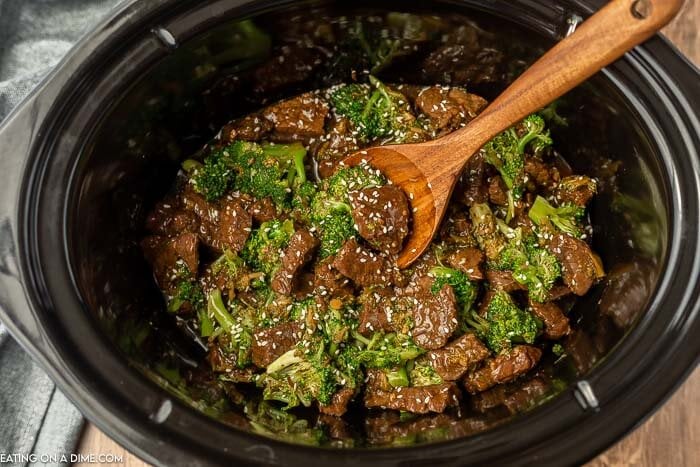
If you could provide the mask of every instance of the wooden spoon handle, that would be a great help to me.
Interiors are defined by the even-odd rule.
[[[474,120],[465,128],[448,136],[445,144],[461,144],[465,151],[458,151],[462,157],[472,155],[466,149],[474,152],[493,137],[530,114],[539,110],[572,89],[635,46],[649,38],[671,20],[682,6],[683,0],[613,0],[588,19],[571,35],[560,42],[537,61],[515,81]]]

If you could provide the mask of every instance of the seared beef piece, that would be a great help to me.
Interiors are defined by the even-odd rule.
[[[581,329],[573,329],[563,342],[563,346],[567,356],[573,363],[578,373],[583,374],[587,373],[595,364],[598,360],[599,354],[591,337],[587,332]]]
[[[281,218],[273,202],[270,198],[262,198],[264,199],[255,200],[249,209],[253,219],[256,223],[261,224],[268,221]]]
[[[226,346],[218,342],[210,346],[207,358],[212,370],[217,373],[226,373],[227,379],[237,382],[252,382],[255,376],[252,368],[248,367],[243,369],[238,366],[238,352],[226,352],[222,347]]]
[[[379,251],[390,254],[397,254],[402,250],[403,242],[409,231],[409,204],[403,190],[395,185],[386,185],[379,188],[369,188],[349,193],[350,201],[352,208],[352,216],[360,235]]]
[[[547,301],[555,301],[568,295],[572,293],[571,289],[565,285],[559,284],[552,287],[547,295]]]
[[[378,285],[390,285],[396,282],[400,274],[398,268],[392,264],[385,258],[359,245],[356,239],[352,238],[345,243],[338,252],[332,266],[345,276],[349,278],[357,285],[363,287]]]
[[[361,334],[368,336],[379,331],[388,332],[392,332],[394,329],[390,320],[392,316],[394,305],[391,300],[395,295],[394,289],[388,287],[364,288],[362,295],[358,298],[361,305],[359,323],[357,330]]]
[[[456,300],[453,290],[449,285],[445,285],[438,293],[433,293],[429,287],[423,287],[414,295],[413,320],[414,325],[412,333],[414,340],[418,346],[429,350],[443,347],[456,329],[458,324],[457,317]]]
[[[423,62],[422,67],[425,78],[428,82],[444,82],[452,84],[465,85],[483,84],[499,82],[503,79],[498,67],[503,60],[503,53],[494,49],[471,44],[451,43],[446,44],[432,52]]]
[[[602,278],[604,274],[600,259],[590,248],[586,243],[580,240],[566,234],[559,233],[554,235],[549,244],[549,249],[557,258],[562,267],[562,274],[564,283],[571,289],[574,294],[581,296],[585,295],[596,280]]]
[[[301,268],[312,259],[314,252],[319,245],[319,241],[309,232],[303,228],[295,231],[290,240],[288,245],[282,254],[281,266],[276,272],[271,282],[271,288],[278,293],[285,295],[290,295]]]
[[[553,190],[560,178],[558,170],[554,166],[546,164],[540,159],[536,157],[526,157],[524,168],[525,172],[537,187],[541,187],[548,191]]]
[[[264,368],[291,349],[301,340],[303,332],[298,322],[287,322],[268,328],[261,329],[255,332],[253,336],[253,342],[251,350],[252,363],[261,368]]]
[[[336,441],[343,441],[350,440],[351,443],[353,439],[353,433],[348,423],[341,417],[320,413],[318,417],[318,424],[325,428],[330,439]]]
[[[152,266],[157,282],[161,289],[168,290],[179,269],[180,264],[185,265],[193,275],[196,275],[199,267],[199,240],[196,234],[189,233],[185,233],[177,237],[171,239],[160,236],[150,236],[143,239],[141,245],[144,255]]]
[[[511,222],[510,226],[514,228],[521,228],[523,236],[524,237],[533,233],[535,229],[535,225],[528,215],[526,211],[522,211],[517,213],[516,213]]]
[[[570,333],[569,319],[564,314],[559,306],[552,302],[540,303],[530,300],[529,303],[530,311],[544,323],[544,337],[556,340]]]
[[[180,209],[176,200],[170,200],[157,203],[146,219],[146,229],[153,234],[162,235],[170,237],[187,232],[197,233],[198,223],[196,216],[190,212]]]
[[[519,290],[528,290],[525,286],[519,283],[514,279],[511,271],[502,271],[487,269],[486,274],[486,279],[488,282],[491,289],[504,291],[510,293]]]
[[[459,200],[467,206],[486,202],[488,197],[487,165],[480,153],[476,153],[468,161],[455,189]]]
[[[333,265],[337,257],[331,256],[317,263],[314,269],[314,287],[320,296],[329,299],[337,297],[348,297],[353,296],[353,288],[349,279],[339,272]]]
[[[236,253],[240,251],[248,238],[252,227],[252,218],[245,206],[244,200],[233,196],[228,196],[217,204],[207,202],[205,198],[195,191],[188,185],[182,193],[181,198],[184,208],[199,217],[199,227],[198,234],[203,243],[220,253],[227,249]]]
[[[231,144],[236,140],[242,140],[256,142],[261,140],[269,134],[273,128],[273,124],[268,120],[264,118],[259,114],[251,114],[226,124],[223,128],[220,136],[221,142],[225,145]]]
[[[332,175],[336,170],[338,163],[346,157],[360,149],[356,138],[353,134],[350,122],[347,118],[333,115],[330,125],[331,128],[326,137],[311,144],[311,151],[318,163],[318,170],[321,178],[326,178]]]
[[[314,48],[294,46],[283,46],[280,51],[266,62],[256,68],[254,72],[255,91],[263,96],[272,94],[304,81],[313,76],[314,72],[322,62],[322,56],[320,51]]]
[[[365,383],[366,383],[365,390],[366,393],[370,392],[385,391],[391,391],[393,388],[389,382],[387,377],[385,373],[381,370],[377,369],[367,369]]]
[[[320,97],[313,93],[306,93],[272,105],[262,111],[264,117],[273,123],[274,129],[270,139],[279,142],[288,142],[299,141],[308,142],[312,139],[324,135],[325,119],[329,112],[328,104]]]
[[[636,261],[616,266],[608,275],[605,289],[602,294],[599,304],[600,311],[611,318],[617,327],[621,329],[627,329],[644,309],[644,305],[651,295],[657,274],[653,266],[646,261],[636,260]]]
[[[429,118],[431,129],[438,135],[446,133],[456,129],[470,121],[488,104],[483,98],[466,92],[458,88],[450,88],[435,86],[423,89],[416,98],[415,103],[417,109]]]
[[[498,355],[486,361],[484,365],[478,370],[468,373],[463,380],[465,388],[470,394],[476,394],[484,391],[496,385],[513,381],[519,376],[525,374],[537,364],[543,352],[538,348],[525,345],[519,345],[514,347],[509,351]]]
[[[307,297],[314,293],[314,280],[315,276],[313,272],[306,271],[301,273],[297,281],[296,281],[292,296],[295,300],[302,300]]]
[[[507,206],[508,204],[507,187],[501,176],[497,175],[490,178],[488,190],[489,194],[489,201],[493,204],[500,206]]]
[[[555,198],[559,204],[573,204],[580,207],[585,207],[596,193],[595,184],[589,177],[583,176],[570,176],[563,178],[555,191]]]
[[[462,209],[447,213],[439,230],[439,238],[450,243],[469,246],[475,246],[477,241],[473,238],[471,222],[468,216]]]
[[[218,225],[211,226],[211,237],[202,239],[217,251],[229,250],[236,253],[242,249],[251,231],[252,225],[252,218],[249,212],[245,208],[241,201],[234,199],[226,199],[221,202]]]
[[[484,276],[481,266],[485,259],[484,253],[480,249],[471,247],[458,247],[448,252],[443,261],[449,266],[455,269],[463,271],[468,276],[470,280],[482,280]]]
[[[328,405],[319,405],[319,411],[323,414],[331,415],[339,417],[345,414],[347,410],[347,406],[354,396],[355,392],[353,389],[347,388],[342,388],[333,395],[331,403]]]
[[[479,339],[472,332],[461,336],[449,343],[445,347],[430,351],[420,359],[429,362],[435,371],[446,381],[455,381],[459,379],[469,370],[475,367],[476,365],[489,356],[489,351]]]
[[[471,397],[472,406],[479,412],[484,413],[497,407],[504,406],[510,413],[515,414],[529,407],[548,392],[551,386],[540,376],[535,376],[527,381],[519,382],[516,388],[510,387],[506,385],[498,386]]]
[[[459,405],[460,391],[455,383],[449,382],[440,384],[420,387],[399,387],[388,391],[380,390],[371,391],[368,389],[365,393],[364,403],[366,407],[399,410],[414,413],[423,414],[431,412],[443,412],[447,407]]]

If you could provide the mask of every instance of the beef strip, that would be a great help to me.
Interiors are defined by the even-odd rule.
[[[447,407],[459,405],[460,391],[455,383],[450,382],[441,384],[419,387],[400,387],[389,390],[366,390],[364,401],[366,407],[399,410],[414,413],[423,414],[431,412],[443,412]]]
[[[318,170],[321,178],[326,178],[332,175],[336,171],[338,163],[344,158],[360,149],[356,138],[352,131],[352,127],[349,120],[346,118],[333,115],[330,125],[331,129],[327,132],[327,136],[319,140],[311,145],[311,151],[318,163]]]
[[[600,297],[599,308],[602,313],[611,317],[616,326],[622,329],[627,329],[644,309],[644,305],[652,293],[657,273],[652,263],[639,259],[632,262],[618,265],[608,274],[605,289]]]
[[[488,188],[487,165],[481,153],[477,153],[471,157],[468,161],[455,189],[458,199],[467,206],[486,202],[488,199]]]
[[[397,267],[384,257],[373,252],[358,244],[357,239],[353,238],[345,243],[338,252],[332,266],[345,276],[349,278],[357,285],[363,287],[378,285],[389,285],[394,283],[398,280],[400,273]]]
[[[255,91],[261,95],[266,96],[286,89],[310,78],[321,63],[322,53],[317,49],[309,47],[293,45],[285,45],[265,63],[255,68],[253,75],[255,83]]]
[[[268,328],[260,329],[253,334],[253,342],[251,350],[251,356],[253,364],[260,368],[264,368],[288,351],[292,349],[301,339],[303,332],[299,323],[295,322],[284,323]]]
[[[486,274],[486,279],[488,282],[491,289],[504,291],[510,293],[520,290],[527,290],[527,287],[519,283],[514,279],[511,271],[503,271],[487,269]]]
[[[360,311],[359,324],[357,329],[360,334],[368,336],[378,331],[391,332],[395,329],[390,321],[394,305],[391,298],[395,296],[393,288],[381,287],[368,288],[364,289],[362,295],[358,298],[361,305]]]
[[[585,295],[596,280],[602,278],[604,274],[600,259],[590,248],[586,243],[569,235],[560,233],[554,235],[548,245],[549,249],[557,258],[562,268],[562,274],[564,283],[571,289],[573,293],[579,296]]]
[[[181,209],[177,200],[170,200],[157,203],[146,219],[146,229],[151,233],[170,237],[187,232],[196,233],[198,228],[198,221],[196,216],[192,213]]]
[[[510,387],[506,385],[502,386],[497,386],[484,392],[475,395],[471,397],[472,406],[479,412],[484,413],[494,408],[504,406],[510,413],[515,414],[531,406],[550,390],[551,385],[540,376],[537,375],[532,378],[523,382],[518,382],[516,388]]]
[[[492,358],[487,360],[483,366],[477,370],[469,373],[464,377],[463,382],[466,390],[471,394],[476,394],[484,391],[496,385],[513,381],[518,377],[526,373],[536,365],[541,357],[542,351],[538,348],[532,346],[522,345],[514,346],[510,351],[498,355]]]
[[[428,55],[422,63],[422,68],[425,78],[429,82],[443,82],[462,85],[493,83],[499,82],[503,79],[500,70],[500,64],[503,60],[503,53],[495,49],[478,46],[475,47],[471,44],[449,43],[440,47]]]
[[[470,280],[481,280],[485,278],[481,266],[485,259],[484,253],[480,249],[472,247],[458,247],[451,250],[445,256],[444,261],[447,265],[455,269],[463,271],[468,276]]]
[[[251,205],[249,211],[253,219],[258,225],[273,220],[282,218],[282,216],[278,213],[273,201],[270,198],[256,199]]]
[[[236,382],[252,382],[255,376],[252,367],[242,368],[239,367],[238,356],[238,352],[225,352],[226,344],[218,340],[214,343],[210,343],[207,358],[212,370],[217,373],[225,373],[227,378]]]
[[[403,242],[409,231],[409,204],[403,190],[395,185],[386,185],[379,188],[368,188],[350,193],[350,201],[352,208],[352,216],[359,233],[368,243],[381,252],[391,254],[397,254],[402,250]]]
[[[500,206],[507,206],[508,204],[507,186],[500,175],[491,177],[488,188],[489,197],[489,201],[493,204]]]
[[[355,390],[348,388],[342,388],[333,395],[330,405],[319,405],[319,411],[323,414],[331,415],[339,417],[345,414],[349,403],[355,395]]]
[[[585,207],[596,193],[595,183],[588,176],[571,176],[563,178],[555,191],[555,198],[559,204],[573,204],[580,207]]]
[[[252,229],[252,217],[245,207],[242,202],[236,199],[228,198],[221,203],[221,207],[219,213],[219,223],[211,226],[211,237],[205,240],[211,247],[218,251],[229,250],[236,253],[241,251]]]
[[[314,252],[319,245],[319,241],[308,231],[304,229],[298,229],[292,236],[282,255],[280,268],[276,272],[271,282],[271,288],[276,292],[285,295],[290,295],[292,291],[293,286],[302,267],[312,259]]]
[[[274,130],[270,139],[279,142],[288,142],[299,141],[308,142],[312,139],[320,137],[324,135],[325,120],[329,112],[328,104],[315,93],[306,93],[296,97],[282,101],[263,110],[263,116],[274,124]]]
[[[556,185],[560,177],[558,170],[553,166],[547,164],[537,157],[526,157],[524,167],[525,172],[536,187],[544,188],[547,191],[551,191]]]
[[[452,288],[446,284],[438,293],[433,293],[429,287],[421,287],[413,297],[414,304],[413,311],[413,327],[412,336],[417,345],[428,350],[437,349],[444,346],[456,329],[458,324],[457,317],[456,298]]]
[[[544,336],[549,339],[557,340],[570,333],[569,321],[559,306],[552,302],[540,303],[530,300],[529,303],[530,311],[543,322],[545,327],[544,332]]]
[[[314,269],[313,288],[323,297],[329,299],[339,297],[349,297],[353,296],[353,288],[349,279],[339,272],[334,266],[336,257],[332,256],[322,260],[316,264]]]
[[[251,114],[231,122],[224,126],[220,136],[221,142],[226,145],[233,143],[236,140],[242,140],[256,142],[261,140],[267,136],[273,129],[272,122],[264,118],[259,114]]]
[[[445,347],[430,351],[421,358],[422,361],[427,361],[445,381],[455,381],[459,379],[469,370],[473,368],[484,359],[488,357],[490,353],[481,341],[473,333],[467,333],[448,343]]]
[[[180,264],[184,264],[193,275],[197,274],[199,266],[199,239],[195,234],[189,233],[184,233],[172,239],[161,236],[150,236],[143,239],[141,245],[144,255],[151,265],[153,269],[156,280],[161,289],[169,290],[174,279],[178,277],[178,272]]]
[[[438,86],[433,86],[423,89],[416,98],[415,105],[419,111],[428,117],[432,131],[437,135],[443,134],[459,128],[471,120],[488,104],[483,98],[466,92],[458,88],[450,88]]]

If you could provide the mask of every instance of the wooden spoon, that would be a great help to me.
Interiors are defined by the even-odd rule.
[[[682,6],[683,0],[613,0],[582,24],[574,33],[557,44],[536,62],[515,81],[476,118],[463,128],[439,139],[423,143],[373,147],[354,154],[343,160],[346,165],[356,165],[364,161],[381,172],[408,194],[413,212],[412,232],[397,260],[398,267],[405,268],[420,256],[430,244],[440,224],[456,182],[469,158],[493,137],[566,93],[637,45],[649,38],[672,19]]]

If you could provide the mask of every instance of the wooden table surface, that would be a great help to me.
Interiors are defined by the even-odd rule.
[[[700,369],[698,367],[683,385],[660,410],[632,433],[589,463],[586,467],[629,466],[650,466],[694,467],[700,465]],[[664,34],[676,44],[695,64],[700,66],[700,0],[688,0],[678,18],[664,30]],[[115,454],[123,456],[123,465],[140,467],[149,465],[128,452],[91,424],[87,424],[78,451],[83,454]]]

